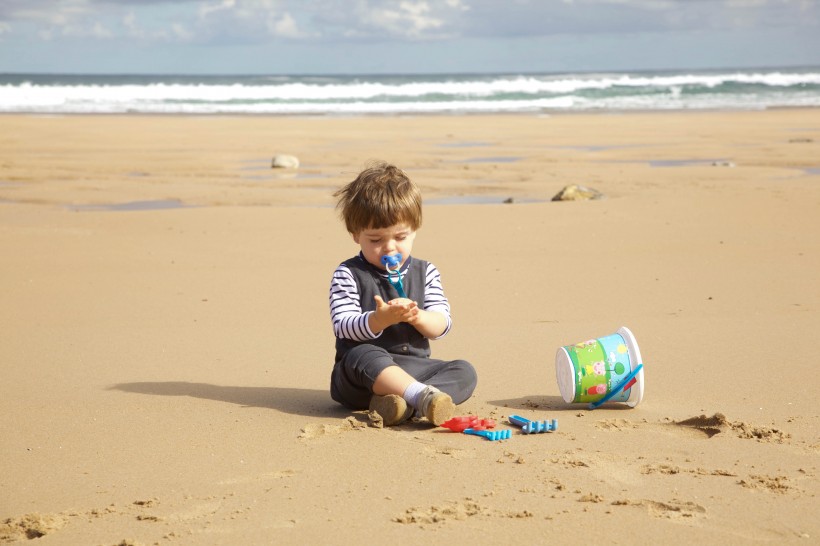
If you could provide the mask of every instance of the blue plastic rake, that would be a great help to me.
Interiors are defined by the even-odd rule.
[[[529,434],[547,432],[553,432],[557,430],[558,424],[557,419],[538,421],[532,421],[516,415],[512,415],[508,417],[510,423],[521,428],[522,432]]]

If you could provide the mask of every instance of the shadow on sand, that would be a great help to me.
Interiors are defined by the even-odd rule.
[[[268,408],[296,415],[328,417],[342,417],[349,414],[349,411],[332,401],[328,391],[296,388],[223,386],[204,383],[172,381],[168,382],[142,382],[124,383],[113,385],[108,389],[131,393],[164,396],[184,396],[230,403],[245,407],[253,407]]]
[[[488,402],[495,405],[508,408],[512,410],[529,411],[548,411],[569,412],[588,411],[588,404],[584,403],[566,403],[561,396],[553,396],[534,395],[517,398],[494,400]],[[602,409],[616,410],[623,409],[631,409],[626,404],[613,402],[602,405]]]

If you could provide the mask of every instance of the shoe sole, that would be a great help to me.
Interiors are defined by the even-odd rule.
[[[433,424],[438,426],[450,419],[453,415],[455,411],[455,405],[449,395],[445,393],[437,393],[431,400],[425,416]]]
[[[393,394],[382,396],[374,395],[371,399],[369,406],[369,410],[377,412],[382,417],[384,426],[393,426],[401,423],[407,420],[409,416],[408,408],[406,402],[402,397]]]

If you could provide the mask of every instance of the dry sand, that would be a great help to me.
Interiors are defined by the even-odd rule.
[[[533,116],[299,117],[1,116],[0,137],[0,544],[43,535],[37,544],[414,544],[668,543],[816,543],[820,538],[817,340],[820,320],[820,109],[774,111]],[[479,370],[479,388],[459,413],[496,418],[503,429],[509,414],[559,421],[559,431],[493,442],[416,423],[382,430],[333,403],[327,394],[334,345],[327,307],[327,289],[333,268],[357,250],[333,211],[331,193],[374,157],[397,163],[421,184],[427,201],[414,252],[438,265],[453,307],[454,329],[433,346],[434,357],[470,359]],[[624,324],[634,331],[646,364],[646,397],[634,410],[615,404],[593,411],[561,400],[554,375],[554,351],[564,345],[612,333]],[[590,185],[607,195],[603,200],[555,203],[548,200],[566,184]],[[299,156],[303,166],[296,172],[272,171],[269,160],[278,152]]]

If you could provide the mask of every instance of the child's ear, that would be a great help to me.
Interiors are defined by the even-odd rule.
[[[353,239],[356,244],[359,244],[359,233],[351,233],[351,235]]]

